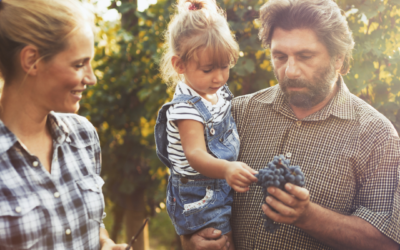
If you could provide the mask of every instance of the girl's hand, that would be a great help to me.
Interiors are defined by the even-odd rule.
[[[246,164],[242,162],[230,162],[227,167],[225,173],[225,178],[228,184],[237,192],[245,192],[249,190],[249,187],[252,182],[256,182],[259,180],[254,176],[258,172],[252,169]]]

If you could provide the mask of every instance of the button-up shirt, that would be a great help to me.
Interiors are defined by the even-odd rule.
[[[66,249],[100,249],[99,236],[100,226],[104,226],[102,222],[104,207],[104,200],[101,189],[104,182],[99,175],[101,166],[99,140],[95,129],[87,119],[74,114],[60,114],[51,112],[48,116],[48,124],[53,140],[53,151],[50,174],[44,167],[36,156],[32,155],[29,151],[7,127],[0,120],[0,249],[39,249],[43,250]]]
[[[357,216],[367,221],[385,235],[400,244],[400,197],[399,188],[400,142],[397,132],[388,119],[362,100],[350,93],[342,79],[339,84],[338,92],[326,106],[317,112],[301,120],[297,119],[278,85],[253,94],[234,98],[232,112],[238,126],[241,144],[239,159],[256,170],[266,167],[268,162],[272,160],[274,156],[282,154],[291,160],[291,165],[299,165],[305,175],[305,188],[310,191],[310,201],[341,214]],[[232,223],[235,245],[236,249],[332,249],[295,226],[281,224],[279,229],[273,234],[266,232],[263,227],[264,221],[261,208],[263,195],[260,187],[253,184],[249,192],[235,193],[233,206]]]

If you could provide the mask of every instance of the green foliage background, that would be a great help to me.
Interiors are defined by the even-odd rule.
[[[153,133],[158,108],[172,97],[172,90],[167,90],[158,73],[158,64],[163,48],[163,35],[173,11],[173,0],[160,0],[143,12],[138,12],[136,1],[132,0],[112,1],[110,8],[115,8],[122,16],[121,21],[116,23],[105,22],[101,17],[97,17],[98,28],[94,66],[99,83],[86,93],[80,113],[88,118],[96,127],[100,136],[103,153],[103,176],[106,182],[104,190],[107,199],[113,208],[110,217],[123,213],[128,202],[144,202],[145,210],[141,212],[144,216],[157,216],[150,226],[150,235],[155,249],[174,249],[178,245],[174,235],[174,231],[165,215],[164,205],[168,171],[156,158]],[[386,116],[400,133],[400,79],[399,75],[400,51],[400,0],[338,0],[337,2],[346,15],[356,43],[351,70],[344,78],[351,92],[362,98]],[[265,1],[251,0],[246,1],[230,0],[217,0],[218,4],[226,11],[231,30],[235,34],[241,50],[241,56],[236,66],[232,69],[228,84],[236,95],[247,94],[277,84],[269,58],[269,51],[262,48],[258,36],[258,24],[256,20],[259,9]],[[113,230],[119,231],[111,235],[116,236],[121,229],[114,226]],[[159,228],[167,228],[166,232]]]

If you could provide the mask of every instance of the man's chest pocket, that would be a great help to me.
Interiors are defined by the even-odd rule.
[[[104,198],[102,192],[102,187],[104,183],[103,179],[97,175],[87,175],[76,181],[82,196],[83,202],[87,212],[89,218],[101,223],[103,213],[105,205],[104,202]]]
[[[39,199],[33,194],[26,194],[26,195],[14,197],[0,197],[0,249],[29,249],[37,247],[37,243],[45,236],[47,231],[46,224],[49,219],[45,212],[42,208]]]

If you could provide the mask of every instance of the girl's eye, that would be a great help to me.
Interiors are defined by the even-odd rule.
[[[81,68],[85,65],[82,63],[75,65],[76,68]]]
[[[207,70],[203,70],[204,73],[209,73],[213,70],[211,69]]]
[[[222,66],[221,69],[225,69],[228,68],[228,65],[224,65],[226,66]]]

